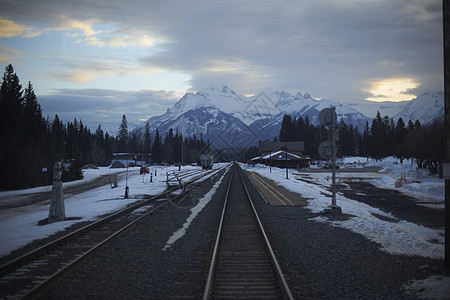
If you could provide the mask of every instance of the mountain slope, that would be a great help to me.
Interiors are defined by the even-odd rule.
[[[304,118],[308,117],[311,124],[318,125],[318,114],[322,109],[334,106],[338,117],[338,123],[341,119],[348,125],[352,125],[362,131],[366,122],[371,123],[372,119],[355,109],[359,105],[349,106],[324,99],[316,100],[307,93],[292,95],[287,92],[281,92],[268,89],[253,97],[247,97],[237,94],[226,86],[212,86],[196,93],[187,93],[171,108],[164,114],[150,118],[147,122],[154,131],[157,127],[162,134],[170,128],[177,130],[186,137],[195,134],[199,136],[202,132],[204,140],[209,139],[213,147],[220,148],[246,148],[257,144],[259,140],[270,140],[279,135],[282,120],[285,113],[297,118]],[[440,115],[443,110],[443,92],[424,94],[411,101],[397,105],[393,103],[379,103],[380,111],[382,107],[395,111],[400,111],[394,116],[394,120],[402,117],[406,123],[410,119],[419,119],[422,123],[426,123]],[[371,111],[377,104],[365,102],[361,105],[370,106]]]
[[[394,121],[401,117],[405,122],[419,120],[423,124],[429,123],[437,119],[443,119],[444,113],[444,92],[443,91],[439,92],[428,92],[419,96],[408,103],[404,110],[398,113],[394,117]]]

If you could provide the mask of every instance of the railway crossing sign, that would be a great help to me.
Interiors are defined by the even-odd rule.
[[[332,108],[326,108],[320,111],[318,116],[319,122],[322,124],[320,125],[326,126],[328,127],[333,126],[336,124],[337,116],[334,107]]]
[[[319,146],[319,147],[318,151],[320,156],[324,159],[333,159],[333,153],[335,157],[337,152],[337,147],[335,147],[331,141],[323,141]]]

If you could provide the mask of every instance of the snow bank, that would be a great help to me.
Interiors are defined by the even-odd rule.
[[[0,211],[0,256],[4,256],[17,249],[35,240],[44,238],[65,229],[78,222],[97,220],[99,216],[119,210],[141,199],[141,195],[156,195],[166,190],[166,172],[178,172],[178,167],[153,166],[149,170],[154,174],[157,170],[157,176],[153,176],[153,182],[150,183],[148,174],[144,176],[139,174],[139,167],[129,168],[128,173],[129,198],[124,200],[125,176],[119,180],[119,187],[112,190],[109,184],[78,195],[71,196],[65,195],[65,206],[66,218],[78,218],[75,220],[60,222],[39,226],[38,221],[48,218],[49,204],[40,206],[21,207],[12,212],[10,208],[8,211]],[[64,183],[63,187],[80,184],[106,174],[112,174],[125,171],[123,169],[98,168],[85,170],[85,179],[69,183]],[[32,193],[46,191],[51,192],[51,187],[40,188],[0,193],[0,201],[12,195],[24,195]],[[184,166],[180,174],[195,170],[200,170],[200,167],[192,166]],[[225,164],[215,164],[213,168],[220,168]],[[3,214],[8,214],[7,218],[2,218]]]
[[[420,298],[418,299],[434,299],[438,300],[443,299],[450,299],[450,277],[438,276],[432,276],[428,278],[423,280],[416,280],[412,281],[403,287],[407,294],[411,294]]]
[[[326,222],[333,226],[345,228],[362,235],[368,239],[379,244],[382,250],[391,254],[414,255],[440,259],[444,258],[444,239],[442,230],[431,229],[426,227],[402,220],[397,220],[391,215],[385,213],[378,209],[357,201],[349,199],[338,193],[337,196],[337,203],[342,209],[343,213],[353,215],[348,221],[329,221],[324,217],[319,217],[312,219],[321,222]],[[286,180],[285,169],[281,169],[272,167],[272,172],[269,171],[269,167],[262,165],[256,165],[254,168],[247,165],[241,165],[245,169],[255,172],[272,180],[278,184],[283,186],[291,191],[296,192],[307,198],[307,208],[315,213],[319,213],[331,205],[331,194],[326,188],[331,185],[331,180],[327,181],[320,181],[320,185],[294,179],[296,171],[291,170],[289,176],[290,180]],[[396,179],[389,176],[384,176],[379,180],[385,184],[392,184]],[[422,186],[430,186],[431,181],[425,181]],[[435,196],[443,197],[443,193]],[[319,175],[315,173],[310,176],[316,176]],[[382,221],[378,216],[384,217]],[[307,173],[304,169],[301,173]]]

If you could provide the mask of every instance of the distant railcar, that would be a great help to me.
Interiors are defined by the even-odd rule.
[[[201,154],[200,158],[200,162],[203,169],[211,169],[213,164],[213,155],[211,154]]]

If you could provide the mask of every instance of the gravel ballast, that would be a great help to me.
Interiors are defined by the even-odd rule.
[[[418,299],[415,295],[407,294],[403,287],[411,280],[423,279],[435,274],[444,274],[443,261],[416,256],[392,255],[381,251],[379,245],[366,239],[362,236],[345,229],[310,220],[318,215],[310,212],[307,208],[299,206],[272,206],[264,202],[254,188],[250,187],[250,191],[272,245],[294,295],[298,299],[381,299]],[[340,218],[349,218],[345,215],[339,216],[330,215],[333,220]]]
[[[229,172],[211,200],[192,222],[185,235],[168,248],[163,250],[169,237],[183,226],[190,213],[190,206],[168,205],[125,234],[119,237],[47,292],[41,297],[46,299],[77,298],[107,298],[111,299],[138,298],[175,298],[198,299],[202,296],[215,236],[228,180]],[[414,299],[416,295],[406,294],[402,287],[413,279],[424,279],[433,274],[440,274],[444,272],[442,260],[388,254],[380,250],[378,245],[351,231],[310,220],[317,216],[304,207],[298,206],[272,206],[264,202],[256,190],[250,186],[249,191],[252,196],[281,267],[296,299],[378,299],[382,298],[395,299]],[[214,183],[205,183],[197,194],[199,198],[210,190]],[[250,181],[246,179],[248,186]]]
[[[85,298],[133,299],[152,298],[156,299],[171,298],[177,298],[196,299],[201,298],[206,280],[212,250],[214,246],[214,238],[217,228],[226,187],[223,183],[228,181],[228,173],[209,203],[194,220],[184,236],[165,250],[166,243],[171,235],[183,226],[190,213],[190,209],[198,199],[185,199],[180,205],[170,204],[166,206],[123,235],[113,241],[100,252],[96,254],[85,263],[44,294],[42,298],[50,299],[71,298]],[[200,198],[210,190],[213,185],[209,180],[193,193],[196,198]]]

